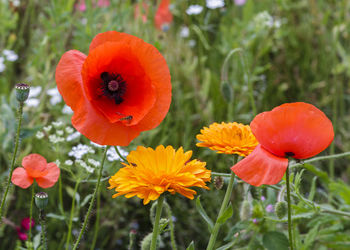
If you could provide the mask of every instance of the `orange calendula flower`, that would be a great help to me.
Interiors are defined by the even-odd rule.
[[[250,155],[231,168],[234,173],[243,180],[252,185],[259,186],[263,184],[267,184],[271,185],[276,184],[281,180],[288,166],[288,161],[287,157],[292,157],[296,159],[304,159],[312,157],[318,154],[327,148],[333,140],[334,134],[332,123],[324,113],[311,104],[301,102],[284,104],[275,108],[271,111],[258,114],[253,120],[250,125],[253,133],[256,137],[260,144],[256,148]]]
[[[211,124],[209,127],[205,127],[201,130],[201,134],[199,134],[195,137],[202,142],[195,144],[199,147],[207,147],[219,153],[230,154],[236,154],[245,157],[251,153],[259,143],[251,131],[250,126],[235,122],[231,123],[226,123],[222,122],[221,124],[215,123]]]
[[[113,198],[124,194],[126,198],[136,196],[143,200],[143,204],[147,204],[152,200],[156,200],[163,193],[167,191],[172,194],[179,193],[192,200],[196,192],[189,187],[199,187],[209,189],[205,184],[211,180],[211,171],[205,168],[206,163],[196,160],[190,160],[193,151],[184,152],[182,147],[176,151],[173,147],[169,146],[165,147],[161,145],[155,149],[147,148],[141,146],[137,147],[136,151],[132,151],[127,157],[128,164],[123,163],[124,167],[119,170],[116,174],[109,179],[109,189],[115,189],[117,193],[113,195]]]
[[[43,188],[47,188],[52,187],[56,183],[58,179],[60,174],[60,170],[56,164],[52,162],[51,163],[47,163],[46,159],[42,156],[38,154],[31,154],[24,157],[22,161],[22,166],[24,167],[19,167],[14,170],[11,180],[13,184],[25,189],[32,185],[34,178],[38,185]]]
[[[55,77],[58,89],[67,105],[71,107],[74,112],[72,119],[73,126],[90,140],[101,145],[115,145],[126,146],[143,131],[152,129],[158,126],[169,110],[171,99],[171,86],[169,69],[164,58],[155,47],[134,36],[114,31],[109,31],[97,35],[91,42],[88,56],[76,50],[70,50],[63,55],[58,64]]]

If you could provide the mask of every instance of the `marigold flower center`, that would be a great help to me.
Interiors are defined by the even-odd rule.
[[[102,93],[110,99],[114,100],[116,104],[120,104],[125,100],[121,97],[125,94],[126,90],[126,83],[123,78],[120,74],[109,73],[107,72],[103,72],[100,76],[103,82],[101,84]]]

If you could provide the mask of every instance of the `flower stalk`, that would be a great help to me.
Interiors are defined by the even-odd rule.
[[[102,176],[103,168],[107,153],[107,151],[109,147],[107,146],[106,145],[105,149],[101,164],[100,170],[98,175],[98,179],[96,185],[88,210],[84,220],[83,225],[81,229],[78,237],[73,247],[73,250],[77,249],[78,246],[84,232],[86,228],[89,217],[93,206],[96,195],[99,189],[101,177]]]
[[[70,216],[68,229],[68,233],[66,243],[66,250],[68,250],[69,249],[71,236],[72,226],[73,219],[75,207],[75,199],[78,188],[80,181],[81,180],[77,180],[75,186],[72,199],[72,202]]]
[[[231,171],[229,183],[226,191],[224,199],[222,203],[213,229],[207,246],[207,250],[211,250],[215,248],[214,247],[219,230],[221,226],[221,223],[219,223],[219,219],[222,215],[226,209],[230,200],[231,195],[232,193],[235,176],[236,175],[232,172]],[[236,163],[237,159],[237,157],[234,157],[234,164]]]
[[[20,132],[22,121],[23,110],[24,102],[19,102],[18,115],[18,123],[16,135],[14,152],[13,155],[11,163],[9,176],[7,182],[4,194],[3,194],[1,203],[0,208],[0,219],[1,217],[2,219],[3,210],[5,202],[9,189],[13,172],[16,159],[16,157],[19,145],[20,137]]]
[[[32,216],[33,206],[35,194],[34,185],[32,185],[32,193],[30,206],[30,210],[29,225],[29,229],[28,240],[30,244],[30,245],[29,249],[33,249],[33,246],[31,238],[32,236],[31,230],[32,228]]]
[[[292,229],[291,208],[290,190],[289,170],[289,165],[287,166],[286,175],[286,182],[287,192],[288,216],[288,227],[289,239],[290,249],[293,250],[293,242]]]
[[[151,246],[150,250],[156,250],[157,240],[159,233],[159,223],[161,215],[163,204],[164,199],[164,195],[161,195],[158,200],[157,203],[156,214],[153,228],[152,239]]]

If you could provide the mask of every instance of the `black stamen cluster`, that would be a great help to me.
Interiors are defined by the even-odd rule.
[[[114,99],[115,103],[118,104],[122,103],[125,100],[121,97],[125,94],[126,90],[126,83],[120,74],[113,74],[115,73],[110,74],[107,72],[103,72],[100,76],[103,82],[101,84],[101,88],[104,95],[111,99]],[[109,87],[109,83],[112,81],[116,81],[118,83],[118,87],[115,91]]]

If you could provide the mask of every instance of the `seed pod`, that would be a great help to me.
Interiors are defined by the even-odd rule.
[[[21,103],[22,103],[28,99],[29,94],[30,90],[30,86],[24,83],[18,83],[20,84],[16,84],[15,88],[16,92],[16,99]]]
[[[225,101],[229,103],[229,102],[233,101],[233,91],[232,87],[227,81],[223,81],[222,83],[221,81],[221,93]]]
[[[48,194],[44,192],[40,192],[35,194],[35,203],[38,209],[42,210],[47,206],[48,202]]]
[[[282,201],[278,202],[275,206],[275,210],[276,216],[280,219],[281,219],[286,215],[287,211],[287,203],[285,201]]]
[[[224,180],[222,176],[216,176],[214,179],[214,185],[218,191],[219,190],[222,189],[224,182]]]

